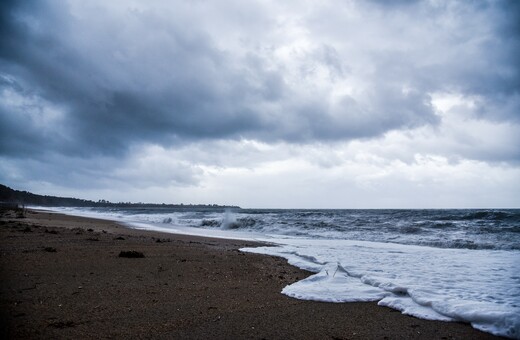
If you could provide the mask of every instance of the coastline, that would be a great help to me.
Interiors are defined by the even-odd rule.
[[[421,320],[373,303],[325,303],[292,299],[280,293],[283,287],[310,274],[290,265],[282,258],[239,252],[238,248],[262,245],[255,242],[209,238],[132,229],[111,221],[29,210],[25,219],[13,215],[0,217],[0,273],[2,278],[0,290],[1,334],[3,338],[199,338],[334,339],[424,339],[494,339],[499,338],[474,329],[468,324]],[[122,258],[118,256],[121,251],[137,251],[144,254],[145,258]]]

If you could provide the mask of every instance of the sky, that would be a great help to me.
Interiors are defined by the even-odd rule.
[[[0,184],[41,194],[128,202],[228,204],[254,208],[520,208],[520,2],[511,0],[339,1],[283,1],[130,0],[42,1],[2,1],[0,5]]]

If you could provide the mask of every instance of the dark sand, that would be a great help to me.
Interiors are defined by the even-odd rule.
[[[284,286],[308,275],[308,273],[288,265],[284,259],[238,252],[237,248],[255,245],[250,242],[193,237],[132,230],[109,221],[29,211],[26,218],[17,218],[13,213],[0,218],[0,286],[1,338],[30,338],[60,339],[99,338],[238,339],[244,338],[263,339],[491,339],[496,337],[473,329],[467,324],[438,322],[416,319],[373,303],[347,303],[339,304],[302,301],[283,296],[280,292]],[[144,253],[145,258],[122,258],[118,256],[121,251],[137,251]]]

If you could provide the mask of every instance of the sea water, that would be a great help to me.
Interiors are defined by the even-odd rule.
[[[379,305],[390,307],[412,316],[433,320],[469,322],[475,328],[497,335],[520,339],[520,210],[304,210],[198,209],[186,207],[181,209],[164,208],[126,209],[98,208],[94,209],[58,208],[54,210],[72,214],[112,219],[128,223],[134,227],[164,231],[218,237],[247,239],[268,242],[273,246],[240,249],[244,251],[284,257],[293,265],[313,273],[309,277],[284,288],[282,293],[295,298],[328,302],[377,301]]]

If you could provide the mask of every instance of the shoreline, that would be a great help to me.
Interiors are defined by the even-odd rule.
[[[257,242],[172,234],[129,228],[117,222],[28,209],[26,218],[17,218],[13,215],[0,217],[0,273],[2,278],[0,290],[1,330],[3,338],[199,338],[336,339],[370,338],[403,339],[495,339],[499,337],[473,329],[469,324],[423,320],[404,315],[397,311],[370,302],[337,304],[292,299],[280,293],[282,288],[311,274],[290,265],[282,258],[239,252],[238,248],[265,245]],[[119,258],[121,251],[140,251],[145,258]]]

